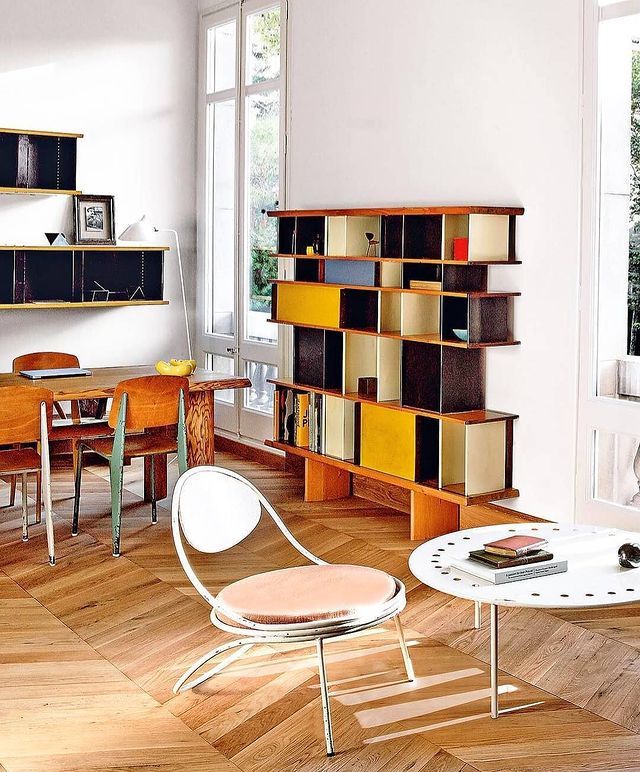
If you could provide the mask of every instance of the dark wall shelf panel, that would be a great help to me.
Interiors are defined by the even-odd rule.
[[[331,390],[341,390],[342,386],[343,350],[343,334],[340,332],[318,329],[294,327],[294,350],[293,365],[294,381],[303,385]]]
[[[48,133],[28,132],[18,132],[0,129],[0,188],[44,192],[76,191],[77,135],[57,135]]]

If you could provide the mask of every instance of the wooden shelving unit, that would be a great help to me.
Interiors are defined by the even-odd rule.
[[[76,187],[77,140],[84,135],[72,133],[58,133],[46,131],[0,128],[0,193],[16,193],[38,195],[63,194],[67,195],[81,193]]]
[[[515,252],[516,217],[525,211],[521,208],[459,206],[276,211],[279,227],[277,258],[294,259],[294,280],[272,282],[272,322],[293,326],[293,380],[275,379],[274,439],[267,444],[305,459],[305,499],[323,500],[350,495],[353,473],[408,489],[411,494],[411,537],[417,539],[428,538],[458,528],[459,507],[518,496],[512,484],[513,426],[517,415],[485,410],[485,348],[519,344],[513,337],[513,303],[519,292],[488,292],[488,270],[493,265],[519,265]]]
[[[56,247],[17,245],[0,246],[0,310],[22,310],[76,308],[106,308],[127,306],[166,305],[163,296],[164,253],[170,247],[110,246],[106,245],[95,246],[75,245]]]

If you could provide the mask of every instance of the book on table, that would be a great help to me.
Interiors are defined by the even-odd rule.
[[[522,555],[518,557],[509,557],[490,553],[484,550],[474,550],[469,553],[469,559],[495,569],[511,568],[548,561],[553,559],[553,554],[547,551],[539,549]]]
[[[524,535],[518,535],[505,538],[484,544],[484,548],[486,552],[507,557],[519,557],[534,551],[539,550],[547,544],[547,540],[542,538]]]
[[[553,559],[511,567],[497,569],[473,559],[469,558],[462,559],[453,559],[449,562],[451,567],[464,572],[472,576],[485,580],[494,584],[502,584],[547,576],[566,572],[568,567],[567,559]]]

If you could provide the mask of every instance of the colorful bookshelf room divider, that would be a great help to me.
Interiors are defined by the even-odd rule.
[[[520,292],[488,292],[488,273],[490,266],[518,264],[515,253],[516,217],[524,213],[522,208],[458,206],[421,208],[272,211],[269,216],[278,217],[278,257],[294,261],[294,281],[275,280],[272,285],[272,322],[293,326],[293,379],[275,378],[274,439],[267,444],[305,459],[305,500],[314,501],[350,496],[353,474],[410,490],[412,539],[427,539],[459,528],[459,507],[517,497],[512,481],[513,425],[516,415],[485,409],[485,351],[488,347],[518,345],[513,336],[513,302]]]

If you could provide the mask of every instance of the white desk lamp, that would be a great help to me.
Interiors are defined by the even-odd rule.
[[[140,220],[129,225],[120,235],[120,240],[136,242],[152,242],[155,233],[166,232],[173,234],[175,238],[176,245],[180,279],[188,349],[189,359],[193,359],[192,349],[184,281],[183,269],[178,232],[176,230],[165,228],[160,229],[155,227],[144,214]]]

